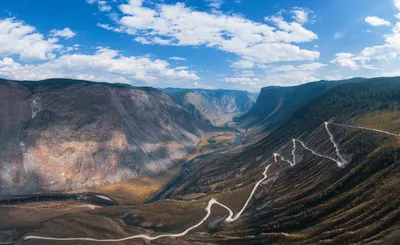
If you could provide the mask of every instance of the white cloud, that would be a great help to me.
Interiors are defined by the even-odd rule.
[[[382,69],[382,65],[380,68],[376,66],[380,64],[378,63],[387,62],[398,58],[400,54],[400,22],[397,22],[392,28],[391,32],[384,35],[385,43],[380,45],[373,46],[364,48],[359,54],[343,53],[336,54],[336,58],[330,62],[342,67],[347,67],[356,70],[361,68],[364,69]],[[400,0],[393,1],[396,8],[400,9]]]
[[[248,67],[261,64],[285,61],[314,60],[319,58],[319,52],[312,50],[303,49],[291,43],[299,43],[310,42],[317,39],[317,35],[297,22],[287,22],[282,17],[276,16],[265,18],[271,25],[255,22],[238,15],[218,13],[211,13],[196,11],[180,3],[172,5],[158,4],[154,9],[142,6],[142,0],[132,0],[127,4],[119,5],[123,15],[119,22],[119,29],[123,29],[128,34],[134,36],[134,40],[143,44],[155,44],[177,46],[205,46],[209,48],[213,48],[238,55],[240,59],[234,62],[233,66],[240,67]]]
[[[66,47],[62,50],[59,52],[62,54],[70,52],[79,50],[80,46],[79,44],[75,44],[75,45],[67,47]]]
[[[174,70],[186,70],[190,67],[184,66],[179,66],[174,68],[176,69]]]
[[[173,57],[168,58],[171,60],[185,61],[187,59],[182,57],[173,56]]]
[[[255,66],[254,62],[247,60],[242,59],[242,60],[237,61],[232,63],[231,66],[233,68],[246,69],[250,69],[254,67]]]
[[[396,69],[398,70],[394,69],[396,70],[392,70],[386,71],[386,70],[382,72],[382,76],[391,77],[393,77],[400,76],[400,70]]]
[[[246,85],[255,86],[259,80],[258,78],[240,77],[234,77],[230,78],[224,78],[223,80],[226,82],[236,84]]]
[[[293,13],[293,17],[297,23],[302,24],[302,25],[308,22],[309,22],[309,15],[313,12],[306,8],[294,7],[291,12]],[[310,22],[314,22],[314,20],[313,20]]]
[[[121,32],[124,31],[120,28],[114,27],[107,24],[98,23],[97,26],[102,28],[108,30],[116,32]]]
[[[194,86],[197,87],[199,86],[198,82],[194,82]]]
[[[224,1],[225,0],[206,0],[207,5],[212,8],[217,9],[219,9],[222,5]]]
[[[253,77],[257,76],[255,72],[252,70],[243,70],[240,72],[240,76],[243,77]]]
[[[57,30],[53,29],[50,33],[53,37],[62,37],[66,39],[69,39],[74,37],[75,35],[76,37],[76,33],[74,32],[69,28],[65,28],[62,30]]]
[[[13,55],[19,55],[21,60],[42,60],[51,59],[55,57],[54,51],[62,48],[62,45],[57,44],[58,40],[57,38],[50,38],[46,39],[43,35],[37,32],[37,30],[33,27],[13,18],[8,18],[6,19],[0,19],[0,57],[3,57]]]
[[[333,64],[335,64],[341,67],[347,67],[353,69],[353,70],[358,69],[358,67],[356,63],[353,59],[354,59],[354,56],[350,53],[337,53],[335,59],[330,62]]]
[[[199,78],[195,73],[185,70],[177,70],[170,68],[168,62],[157,59],[152,59],[145,57],[123,56],[118,51],[105,48],[98,48],[97,52],[93,55],[81,54],[67,54],[55,59],[41,64],[33,65],[27,64],[23,65],[7,57],[0,61],[0,76],[20,80],[33,80],[57,77],[70,78],[85,79],[102,82],[117,82],[132,83],[139,81],[148,83],[157,82],[157,86],[160,86],[160,82],[176,81],[199,80]]]
[[[336,39],[340,39],[344,37],[344,34],[340,32],[336,32],[333,37],[333,39],[338,40]]]
[[[365,18],[365,22],[372,26],[390,26],[391,24],[390,22],[383,19],[379,17],[375,16],[369,16]]]
[[[297,66],[289,65],[279,66],[272,69],[271,70],[271,71],[276,72],[295,71],[314,71],[326,66],[327,66],[326,64],[318,63],[319,62],[315,62],[313,63],[305,64]]]
[[[319,80],[320,75],[317,71],[326,66],[325,64],[314,62],[315,63],[304,64],[296,66],[291,65],[287,65],[275,67],[267,71],[266,77],[264,80],[268,82],[268,85],[283,86],[304,84],[305,83]]]
[[[400,10],[400,0],[393,0],[393,3],[398,10]]]
[[[108,1],[102,0],[86,0],[86,2],[90,4],[95,4],[95,2],[98,6],[99,11],[106,12],[108,12],[112,10],[112,7],[106,2]]]
[[[352,76],[343,76],[337,75],[339,76],[334,76],[326,75],[328,76],[324,76],[323,79],[329,81],[336,81],[341,80],[355,78]]]

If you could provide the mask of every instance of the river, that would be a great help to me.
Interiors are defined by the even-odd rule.
[[[228,147],[222,150],[212,152],[200,155],[187,161],[182,167],[179,175],[174,178],[159,191],[159,192],[149,199],[143,202],[143,204],[146,204],[154,202],[158,200],[175,187],[181,183],[184,179],[184,177],[190,173],[190,166],[193,162],[197,160],[206,158],[213,155],[230,150],[235,148],[240,144],[242,135],[240,132],[236,132],[236,138],[234,143]],[[237,130],[230,128],[228,128],[234,131],[238,131]]]
[[[53,201],[77,201],[91,204],[101,206],[115,206],[124,205],[115,201],[110,197],[101,193],[85,192],[87,193],[79,193],[65,194],[61,193],[51,194],[38,194],[34,195],[14,196],[13,197],[0,199],[0,205],[14,205],[19,204],[40,202]],[[159,200],[166,193],[171,190],[178,185],[183,181],[185,176],[190,173],[190,166],[193,162],[197,160],[206,158],[213,155],[230,150],[236,147],[240,144],[242,136],[241,132],[235,129],[229,127],[227,123],[222,127],[216,127],[216,129],[223,129],[236,132],[236,137],[235,142],[231,145],[222,150],[212,152],[200,155],[187,161],[181,168],[180,174],[175,177],[167,184],[157,193],[152,197],[145,201],[139,204],[145,204],[153,202]],[[136,204],[131,206],[136,206]]]

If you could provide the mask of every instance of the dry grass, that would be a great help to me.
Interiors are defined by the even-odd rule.
[[[174,168],[159,176],[151,178],[147,177],[141,177],[135,180],[130,181],[125,183],[119,183],[108,185],[100,186],[95,189],[96,192],[100,192],[112,197],[115,200],[121,203],[130,204],[138,203],[143,201],[149,198],[160,190],[172,177],[178,173],[179,168]]]
[[[218,126],[225,126],[223,125],[229,122],[233,121],[233,118],[240,115],[242,113],[231,113],[233,114],[229,114],[224,117],[219,119],[215,121],[215,125]]]
[[[356,126],[357,125],[372,128],[389,131],[390,132],[396,133],[400,133],[400,111],[394,110],[390,110],[392,111],[380,111],[369,113],[365,115],[359,117],[354,120]]]
[[[179,173],[181,166],[175,166],[175,167],[164,173],[154,177],[140,177],[137,179],[127,182],[100,186],[93,190],[93,191],[105,194],[111,197],[120,203],[129,204],[135,204],[146,200],[156,193],[175,176]],[[196,147],[196,151],[186,157],[188,160],[198,156],[204,154],[222,149],[233,143],[236,137],[235,133],[231,132],[218,131],[216,132],[205,133],[202,139]],[[209,143],[211,139],[216,143]]]
[[[76,213],[84,211],[92,210],[98,208],[102,208],[97,206],[75,202],[67,201],[69,202],[50,202],[34,203],[19,205],[8,205],[0,206],[0,214],[1,220],[0,225],[0,229],[22,228],[27,227],[35,226],[41,222],[49,219],[67,214]]]
[[[200,155],[208,153],[215,151],[220,150],[226,147],[227,144],[233,144],[235,140],[236,136],[236,134],[232,132],[228,132],[218,131],[217,132],[213,132],[205,133],[202,139],[196,147],[196,148],[195,152],[189,155],[187,159],[191,159]],[[211,140],[215,140],[215,144],[213,144],[208,141]],[[217,147],[216,148],[212,146],[214,145]]]

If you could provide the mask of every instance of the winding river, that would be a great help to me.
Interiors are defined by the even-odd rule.
[[[242,135],[240,132],[236,132],[236,138],[234,143],[226,148],[222,150],[212,152],[200,155],[187,161],[181,168],[180,174],[178,175],[174,178],[167,184],[157,193],[152,197],[142,203],[142,204],[146,204],[154,202],[158,200],[164,196],[164,195],[172,190],[177,186],[183,182],[185,177],[186,176],[191,172],[190,170],[190,166],[193,162],[197,160],[202,159],[209,157],[218,153],[224,152],[235,148],[239,145],[241,141]],[[233,131],[237,131],[237,130],[229,128]]]
[[[76,193],[66,194],[62,193],[48,194],[39,194],[31,195],[15,196],[10,198],[6,198],[0,199],[0,205],[15,205],[29,203],[34,203],[52,201],[77,201],[81,202],[88,203],[99,206],[116,206],[125,205],[115,201],[110,197],[104,194],[100,193],[88,192],[83,193]],[[178,185],[183,181],[185,176],[190,173],[190,166],[195,160],[203,159],[221,152],[224,152],[232,149],[238,146],[241,141],[242,133],[234,128],[230,128],[227,123],[222,127],[214,127],[218,130],[224,129],[222,130],[234,131],[236,134],[236,138],[234,143],[224,149],[200,155],[187,161],[181,168],[180,173],[167,184],[157,193],[152,197],[145,201],[141,203],[132,205],[133,206],[154,202],[158,200],[169,191],[170,191]]]

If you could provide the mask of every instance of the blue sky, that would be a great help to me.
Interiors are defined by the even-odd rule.
[[[2,0],[0,18],[0,77],[22,80],[35,80],[56,77],[78,78],[103,82],[114,82],[127,83],[138,86],[220,88],[257,91],[262,87],[273,85],[288,86],[324,79],[333,80],[360,76],[367,77],[400,75],[399,61],[400,47],[400,0],[324,0],[295,1],[291,0],[190,0],[183,1],[163,0],[45,0]]]

